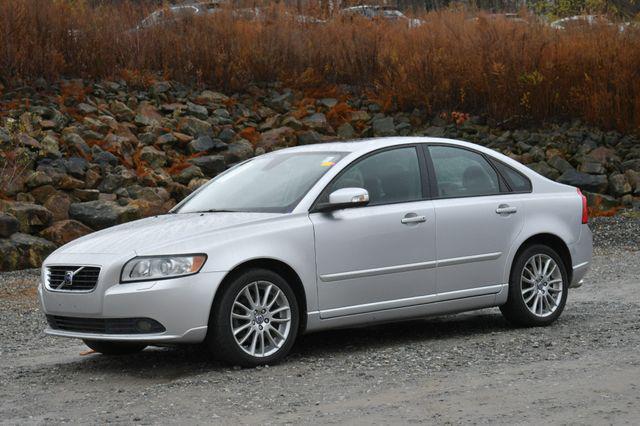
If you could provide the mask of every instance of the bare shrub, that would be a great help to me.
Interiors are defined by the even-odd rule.
[[[305,90],[329,90],[341,84],[353,85],[379,98],[386,106],[404,108],[425,107],[429,112],[460,111],[488,115],[500,121],[517,117],[536,122],[554,119],[580,118],[595,125],[629,131],[640,128],[640,33],[632,27],[620,33],[617,26],[604,26],[572,31],[556,31],[536,21],[525,24],[480,16],[472,21],[462,11],[433,12],[420,16],[427,22],[416,29],[407,25],[337,17],[324,24],[305,23],[296,18],[297,10],[273,6],[257,20],[241,19],[230,10],[142,31],[129,31],[150,9],[135,3],[120,3],[93,8],[81,2],[25,0],[0,1],[0,76],[6,83],[19,79],[73,77],[95,78],[127,76],[136,81],[148,81],[151,74],[190,83],[205,83],[215,88],[232,91],[243,90],[249,83],[281,81]]]

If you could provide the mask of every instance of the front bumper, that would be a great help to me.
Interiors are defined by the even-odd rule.
[[[82,318],[150,318],[158,322],[165,328],[165,332],[126,334],[92,333],[54,329],[50,327],[45,330],[46,334],[57,336],[96,340],[123,341],[132,341],[154,343],[198,343],[203,341],[206,335],[210,311],[215,293],[225,274],[221,272],[208,272],[185,277],[148,282],[121,284],[113,281],[109,282],[109,274],[102,275],[94,291],[87,293],[61,292],[49,290],[41,284],[38,289],[44,312],[48,315]]]

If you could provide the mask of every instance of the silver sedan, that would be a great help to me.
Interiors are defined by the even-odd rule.
[[[48,334],[82,339],[90,348],[107,355],[132,353],[149,345],[204,342],[215,357],[244,366],[273,363],[287,355],[298,335],[319,330],[392,321],[499,306],[508,321],[519,326],[544,326],[558,319],[566,303],[569,288],[580,286],[591,261],[592,241],[585,198],[576,188],[552,182],[512,159],[482,146],[446,139],[404,137],[304,146],[277,151],[248,160],[217,176],[166,214],[124,224],[85,236],[58,249],[44,262],[39,293],[49,323]]]

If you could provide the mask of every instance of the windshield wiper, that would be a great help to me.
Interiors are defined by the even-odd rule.
[[[208,209],[206,210],[196,211],[193,213],[210,213],[229,212],[240,212],[236,210],[218,209]]]

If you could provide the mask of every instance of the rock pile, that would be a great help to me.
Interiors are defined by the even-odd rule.
[[[84,82],[64,81],[55,86],[27,87],[4,93],[0,100],[0,270],[36,267],[56,247],[92,231],[151,215],[164,213],[206,181],[235,163],[283,147],[342,139],[398,135],[419,135],[455,138],[485,145],[509,155],[549,178],[583,188],[593,208],[610,209],[620,205],[640,206],[640,144],[635,136],[601,131],[575,123],[532,130],[509,130],[496,127],[477,117],[456,123],[441,117],[431,118],[423,111],[387,113],[379,102],[360,96],[346,94],[336,98],[312,98],[298,92],[276,86],[247,88],[246,93],[229,95],[207,90],[196,90],[171,82],[158,82],[145,89],[134,88],[121,81]]]

